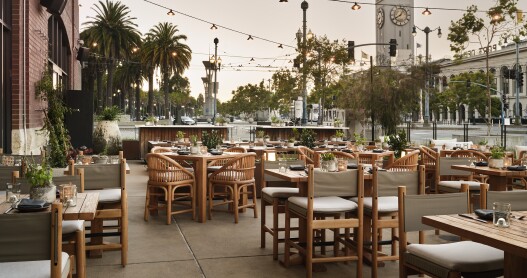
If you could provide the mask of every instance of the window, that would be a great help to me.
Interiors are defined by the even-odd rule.
[[[1,89],[0,102],[0,147],[4,148],[4,152],[10,153],[11,119],[11,93],[12,95],[10,73],[12,65],[11,56],[11,38],[12,34],[11,29],[11,14],[12,0],[3,0],[0,6],[0,47],[1,51],[0,60],[0,85]]]
[[[48,39],[49,37],[48,54],[49,68],[52,72],[54,86],[62,86],[63,89],[67,90],[69,84],[68,80],[70,71],[70,65],[69,65],[71,54],[67,34],[63,23],[60,17],[53,15],[48,19]]]

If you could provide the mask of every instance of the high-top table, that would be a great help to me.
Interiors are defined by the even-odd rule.
[[[243,153],[229,153],[225,152],[220,155],[212,155],[209,153],[205,154],[187,155],[180,155],[176,153],[162,153],[165,155],[177,161],[190,161],[193,163],[196,187],[196,202],[198,210],[198,221],[202,223],[206,222],[206,218],[207,184],[207,165],[213,161],[216,160],[234,158],[238,156],[243,155]]]
[[[493,225],[491,221],[484,223],[454,215],[446,215],[424,216],[421,223],[434,227],[470,240],[484,244],[504,251],[504,275],[506,278],[513,277],[525,277],[527,270],[527,220],[515,220],[522,216],[527,216],[527,211],[515,212],[511,213],[516,217],[511,219],[511,226],[508,228],[500,228]]]
[[[507,191],[507,178],[520,178],[527,177],[527,171],[514,171],[503,169],[492,168],[485,166],[480,166],[458,165],[452,165],[451,168],[458,170],[468,171],[479,174],[488,175],[489,177],[488,183],[489,185],[489,190],[496,191]]]

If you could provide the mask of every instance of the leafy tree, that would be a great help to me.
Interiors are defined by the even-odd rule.
[[[292,100],[296,100],[298,96],[301,96],[301,91],[297,87],[298,78],[293,75],[293,72],[288,69],[281,69],[272,75],[274,93],[272,94],[271,101],[269,105],[272,110],[278,110],[280,114],[285,114],[289,113],[290,108]]]
[[[89,41],[97,43],[95,52],[105,57],[108,73],[108,79],[106,91],[106,101],[102,104],[105,106],[112,106],[113,85],[114,73],[117,60],[121,59],[121,56],[127,57],[131,53],[131,49],[140,43],[140,34],[137,29],[137,25],[133,22],[136,18],[130,16],[130,9],[119,1],[115,2],[107,0],[104,2],[100,1],[93,9],[97,16],[91,17],[91,21],[86,22],[87,28],[83,31],[85,36],[89,38]]]
[[[519,36],[524,36],[527,29],[527,24],[516,26],[515,23],[518,0],[496,0],[494,6],[485,13],[481,13],[476,5],[472,5],[467,8],[467,12],[457,21],[452,21],[449,30],[448,38],[451,42],[450,49],[456,53],[456,58],[461,59],[465,56],[464,50],[469,46],[470,41],[475,41],[470,37],[475,38],[485,55],[486,67],[486,77],[485,84],[487,87],[486,97],[488,106],[485,114],[487,114],[487,134],[490,135],[491,127],[492,102],[490,89],[491,83],[491,77],[489,67],[489,49],[493,43],[501,38],[514,37],[515,42],[519,42]]]
[[[262,110],[269,108],[271,99],[271,93],[267,90],[262,80],[259,84],[247,84],[247,85],[238,87],[237,90],[232,92],[233,96],[231,100],[231,110],[233,114],[239,114],[243,113],[249,116],[254,117],[255,113]]]
[[[165,117],[169,117],[170,106],[168,105],[170,92],[169,83],[170,76],[175,72],[179,75],[183,73],[185,69],[189,67],[192,53],[188,45],[181,42],[187,39],[187,36],[179,33],[177,26],[167,22],[163,22],[153,27],[147,34],[148,39],[145,45],[145,54],[147,58],[151,60],[152,64],[160,68],[162,76],[162,82],[164,89]]]

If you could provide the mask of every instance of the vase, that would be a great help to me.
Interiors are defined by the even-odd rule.
[[[504,160],[502,159],[491,159],[493,158],[489,159],[488,164],[490,168],[503,168],[504,166]]]
[[[30,199],[38,200],[42,200],[48,203],[53,203],[56,199],[56,188],[55,184],[50,186],[40,187],[31,187],[30,192]]]
[[[337,171],[337,165],[336,160],[326,160],[321,162],[321,170],[327,172],[333,172]]]
[[[96,164],[107,164],[108,162],[108,157],[106,156],[93,156],[92,159],[95,165]]]
[[[190,150],[191,154],[199,154],[200,152],[200,147],[198,146],[191,146]]]
[[[294,147],[294,143],[292,143],[288,142],[287,145],[287,147],[292,148]]]

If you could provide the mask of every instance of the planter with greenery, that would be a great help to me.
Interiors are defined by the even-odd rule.
[[[56,200],[56,187],[52,181],[53,174],[52,170],[50,166],[47,162],[46,157],[39,165],[33,161],[25,161],[26,169],[25,176],[28,181],[30,185],[30,199],[41,200],[51,203]]]
[[[294,147],[294,144],[296,140],[295,137],[290,137],[287,142],[287,147],[291,148]]]
[[[265,135],[265,131],[263,130],[257,130],[256,133],[256,141],[259,142],[263,142],[263,139]]]
[[[219,126],[223,126],[226,125],[227,121],[223,116],[217,116],[215,120],[215,125]]]
[[[488,140],[486,139],[481,139],[478,143],[478,144],[480,151],[486,151],[487,146],[488,142]]]
[[[146,126],[157,125],[158,120],[157,119],[156,117],[152,116],[148,116],[145,120],[145,124]]]
[[[112,138],[116,138],[121,140],[121,135],[118,124],[119,116],[121,112],[118,106],[108,107],[104,108],[101,112],[96,118],[98,122],[96,128],[102,129],[105,138],[108,142]]]
[[[394,134],[388,136],[388,142],[387,142],[390,147],[390,149],[395,152],[394,153],[395,158],[399,158],[401,157],[402,151],[408,147],[408,143],[406,139],[406,134],[404,130],[400,130],[398,133]]]
[[[342,125],[342,121],[338,119],[335,119],[333,123],[334,127],[341,127]]]
[[[191,135],[190,138],[191,146],[190,148],[191,154],[199,154],[200,150],[198,143],[198,139],[197,135]]]
[[[323,171],[327,171],[332,172],[337,171],[337,162],[333,153],[323,153],[320,155],[321,161],[321,170]]]
[[[307,128],[303,128],[300,134],[300,138],[299,143],[300,145],[305,146],[311,149],[315,148],[316,134],[312,129]]]
[[[183,131],[181,131],[181,130],[177,132],[176,135],[177,138],[179,143],[183,143],[184,141],[184,135],[185,135]]]
[[[494,168],[503,168],[504,166],[504,162],[505,152],[503,148],[499,146],[495,146],[491,148],[491,154],[489,160],[489,167]]]
[[[272,116],[271,119],[271,125],[274,126],[278,126],[280,121],[280,119],[276,116]]]
[[[358,151],[362,151],[364,149],[364,145],[366,141],[366,138],[362,136],[362,135],[358,133],[354,133],[355,143],[356,146]]]
[[[204,146],[207,146],[208,150],[216,149],[217,146],[222,144],[223,140],[220,134],[215,130],[211,130],[210,133],[205,131],[202,132],[202,142]]]
[[[343,131],[341,130],[337,130],[335,134],[336,140],[337,141],[342,141],[345,135]]]

